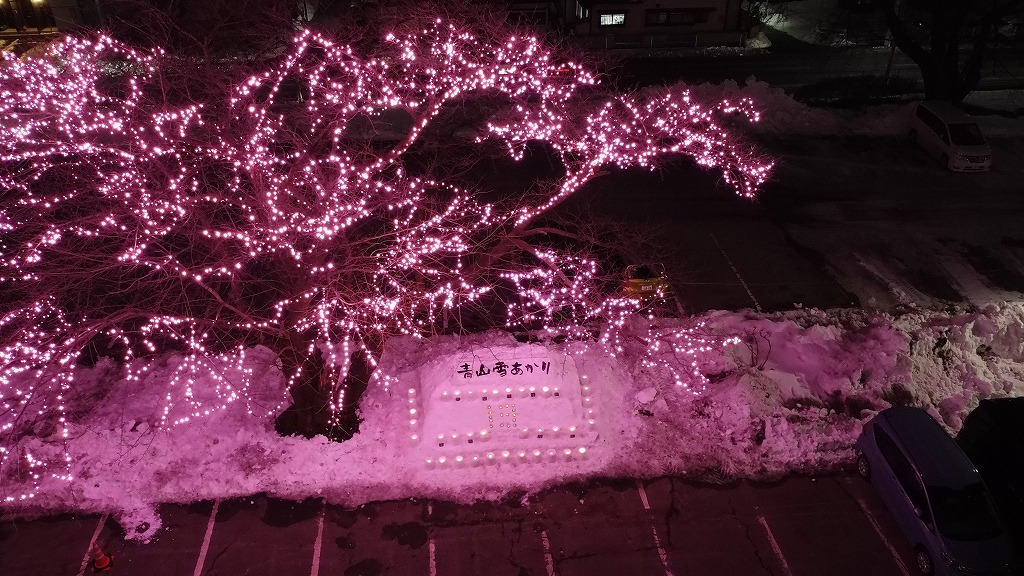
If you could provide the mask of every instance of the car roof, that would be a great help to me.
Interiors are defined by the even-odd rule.
[[[894,407],[882,411],[879,416],[885,419],[921,475],[926,485],[960,488],[980,481],[980,476],[975,467],[945,430],[925,411],[919,408],[907,407]]]
[[[961,122],[966,123],[975,123],[976,121],[955,105],[949,102],[936,100],[926,100],[919,103],[924,106],[940,117],[944,121],[957,123]]]

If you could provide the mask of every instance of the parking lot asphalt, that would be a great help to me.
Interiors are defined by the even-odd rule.
[[[128,541],[115,522],[106,516],[62,516],[33,520],[11,520],[0,523],[0,565],[5,575],[91,575],[90,542],[114,557],[110,575],[176,576],[269,574],[370,576],[381,575],[528,575],[557,576],[727,574],[788,576],[861,574],[908,576],[913,570],[911,551],[868,484],[853,475],[817,477],[794,476],[772,483],[695,484],[672,476],[646,480],[612,480],[556,487],[528,500],[466,505],[424,500],[374,502],[350,510],[315,500],[292,502],[262,495],[222,501],[159,507],[164,526],[150,543]]]

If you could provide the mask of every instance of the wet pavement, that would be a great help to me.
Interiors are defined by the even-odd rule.
[[[855,476],[839,475],[817,478],[796,476],[774,483],[737,482],[723,486],[692,483],[679,478],[604,481],[553,488],[529,500],[465,505],[426,500],[375,502],[351,510],[314,500],[295,502],[265,496],[159,507],[165,525],[149,544],[127,541],[114,520],[98,516],[60,516],[32,521],[16,520],[0,522],[0,565],[5,575],[90,575],[89,544],[93,540],[114,559],[110,575],[246,575],[253,574],[374,576],[381,575],[463,575],[558,576],[726,574],[791,576],[862,574],[908,576],[913,569],[911,550],[868,485]]]

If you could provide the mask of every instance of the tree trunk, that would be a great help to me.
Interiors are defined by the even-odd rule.
[[[305,349],[299,350],[290,346],[279,353],[283,373],[287,381],[294,381],[289,391],[293,400],[292,404],[275,419],[275,430],[282,435],[300,435],[307,438],[311,438],[319,434],[331,438],[332,421],[331,398],[335,371],[325,363],[321,352],[317,347],[312,354],[304,354]]]
[[[951,77],[949,71],[945,69],[940,62],[932,61],[925,66],[921,66],[921,70],[924,83],[925,98],[929,100],[940,100],[954,102],[959,102],[963,98],[959,96],[958,81],[956,73]]]
[[[372,377],[382,346],[370,342],[371,352],[358,350],[350,356],[348,373],[343,382],[338,382],[340,374],[336,368],[326,363],[319,348],[314,348],[313,354],[305,354],[308,345],[289,345],[278,352],[285,378],[294,382],[289,391],[294,402],[275,419],[275,430],[282,435],[298,435],[308,438],[321,435],[338,442],[348,440],[358,432],[361,420],[358,414],[359,402]],[[339,398],[341,405],[332,410],[332,401]]]

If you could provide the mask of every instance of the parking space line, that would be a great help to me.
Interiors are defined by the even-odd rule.
[[[321,510],[318,519],[317,535],[314,544],[314,550],[311,571],[311,576],[318,576],[323,536],[324,523],[326,507],[326,501],[323,501]]]
[[[770,528],[766,520],[763,516],[758,516],[758,521],[762,526],[779,561],[780,561],[783,571],[786,576],[794,576],[783,554],[781,549]]]
[[[429,576],[437,576],[436,559],[436,545],[434,539],[430,538],[428,541],[429,565]]]
[[[855,500],[886,547],[892,556],[901,572],[905,576],[910,576],[908,569],[900,557],[898,552],[885,535],[874,516],[869,510],[866,504],[859,498],[854,497]]]
[[[215,499],[213,507],[208,522],[200,552],[194,571],[193,576],[201,576],[202,571],[205,563],[205,558],[208,552],[211,539],[215,523],[215,519],[219,508],[220,499]]]
[[[762,312],[761,306],[753,294],[749,287],[740,274],[738,270],[732,261],[728,256],[713,233],[710,234],[710,235],[716,246],[729,265],[751,300],[754,304],[757,311]]]
[[[436,576],[437,572],[436,563],[436,545],[434,539],[428,535],[428,552],[429,572],[429,576]],[[432,518],[432,503],[428,501],[427,504],[427,517]]]
[[[104,513],[100,519],[89,542],[86,552],[84,556],[79,570],[77,576],[84,576],[92,556],[91,552],[94,544],[96,544],[98,538],[109,516],[109,514]]]
[[[674,576],[670,566],[666,550],[662,545],[655,526],[652,521],[651,526],[651,533],[661,561],[666,572],[666,576]],[[642,483],[638,478],[635,481],[642,505],[647,512],[651,510],[648,496]]]
[[[670,566],[668,557],[666,551],[662,545],[655,526],[651,525],[651,530],[652,536],[659,555],[660,560],[665,570],[666,576],[674,576],[674,575]]]
[[[635,482],[642,504],[645,510],[649,511],[651,509],[648,497],[644,487],[642,483],[639,479],[636,479]]]
[[[542,545],[543,546],[546,571],[547,576],[556,576],[556,573],[554,569],[553,558],[550,552],[550,543],[546,531],[542,529],[540,533]]]

